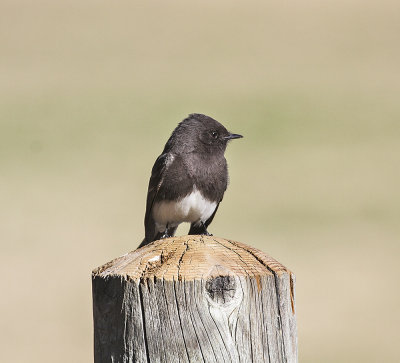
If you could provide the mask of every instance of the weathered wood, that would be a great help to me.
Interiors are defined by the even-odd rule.
[[[265,253],[244,244],[215,237],[197,236],[182,236],[158,241],[120,257],[94,270],[92,275],[93,283],[94,341],[95,363],[112,362],[216,362],[297,362],[297,345],[294,291],[294,276],[290,271]]]

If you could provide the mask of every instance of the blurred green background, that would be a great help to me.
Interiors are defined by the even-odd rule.
[[[91,269],[136,247],[144,236],[143,221],[147,185],[152,165],[175,125],[191,112],[207,113],[246,138],[228,146],[231,183],[210,230],[216,235],[244,242],[266,251],[295,272],[297,279],[297,303],[300,362],[398,362],[400,217],[400,6],[398,1],[225,1],[52,1],[2,0],[0,11],[0,222],[2,292],[1,296],[0,362],[92,362]],[[186,234],[188,225],[178,231]]]

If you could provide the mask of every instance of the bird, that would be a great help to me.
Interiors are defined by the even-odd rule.
[[[174,236],[179,223],[187,222],[191,223],[189,233],[191,235],[211,235],[207,229],[214,217],[222,200],[228,185],[228,168],[224,154],[229,141],[244,137],[241,135],[229,132],[223,125],[214,119],[203,114],[193,113],[179,123],[170,136],[161,154],[156,160],[152,169],[148,189],[144,222],[145,228],[145,237],[138,249],[156,240]]]

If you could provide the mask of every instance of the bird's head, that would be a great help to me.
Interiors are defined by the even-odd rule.
[[[233,139],[242,138],[243,136],[238,134],[234,134],[228,131],[222,124],[210,117],[202,114],[190,114],[187,118],[180,123],[174,131],[170,139],[175,144],[180,144],[180,146],[184,151],[189,152],[195,151],[209,153],[224,152],[229,141]]]

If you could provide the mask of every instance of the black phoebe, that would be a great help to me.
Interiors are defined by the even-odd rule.
[[[228,184],[228,175],[227,164],[224,154],[228,141],[232,139],[241,138],[241,135],[231,133],[221,124],[212,118],[202,114],[191,114],[176,127],[166,144],[162,153],[157,159],[153,167],[148,189],[145,219],[145,238],[139,248],[155,240],[173,236],[179,224],[186,221],[191,223],[189,234],[199,234],[210,235],[206,229],[214,217]]]

